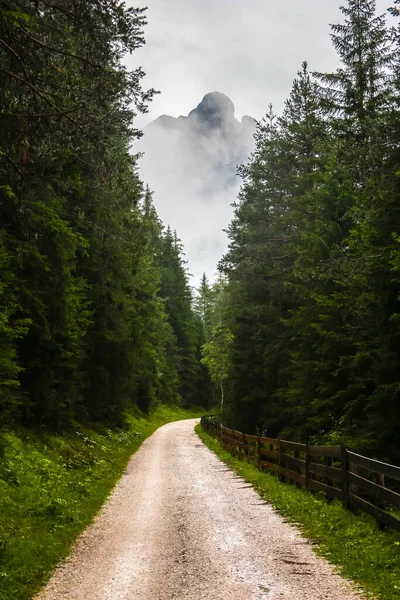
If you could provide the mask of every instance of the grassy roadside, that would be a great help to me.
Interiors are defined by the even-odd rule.
[[[318,544],[315,548],[316,552],[326,558],[338,567],[341,574],[363,586],[363,588],[382,600],[400,600],[400,534],[389,530],[380,532],[375,521],[366,514],[355,515],[343,509],[340,503],[328,504],[325,499],[300,489],[289,483],[283,483],[271,474],[260,471],[254,466],[241,461],[222,448],[218,441],[209,435],[198,425],[195,430],[201,439],[215,454],[248,482],[252,484],[258,493],[269,502],[289,521],[296,524],[308,538],[315,540]]]
[[[160,426],[168,422],[200,416],[198,411],[186,411],[174,406],[159,406],[149,418],[139,413],[129,418],[129,428],[119,432],[105,431],[101,433],[81,429],[70,437],[51,435],[41,437],[28,430],[3,434],[3,454],[0,459],[0,600],[28,600],[38,590],[60,559],[67,554],[75,538],[93,518],[120,477],[132,453],[136,451],[144,440]]]

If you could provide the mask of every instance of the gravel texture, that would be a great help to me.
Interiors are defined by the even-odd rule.
[[[336,574],[330,564],[313,553],[310,543],[296,528],[284,522],[277,512],[257,495],[253,488],[236,475],[202,444],[194,432],[194,419],[165,425],[145,441],[131,460],[124,475],[95,521],[78,539],[69,558],[59,565],[45,589],[37,596],[37,600],[259,600],[359,600],[363,597],[351,585]]]

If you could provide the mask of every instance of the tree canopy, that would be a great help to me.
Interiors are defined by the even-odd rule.
[[[131,8],[119,0],[3,1],[0,11],[0,130],[0,352],[0,413],[3,424],[15,422],[61,429],[70,426],[76,419],[118,425],[123,423],[125,409],[136,406],[147,412],[157,402],[194,403],[199,366],[196,361],[197,317],[192,309],[191,290],[182,265],[182,251],[157,218],[149,190],[145,190],[136,170],[137,158],[131,151],[132,142],[142,134],[134,126],[136,113],[145,112],[155,90],[142,90],[143,69],[127,70],[121,59],[144,44],[145,9]]]
[[[178,234],[159,220],[150,190],[140,179],[132,145],[141,135],[134,122],[157,92],[142,89],[143,69],[127,70],[122,59],[144,44],[145,9],[129,7],[121,0],[4,0],[0,12],[0,425],[24,424],[62,430],[79,421],[122,426],[127,409],[151,410],[157,402],[221,406],[223,422],[245,431],[327,443],[339,441],[381,457],[400,461],[398,438],[400,423],[400,197],[400,77],[400,0],[389,8],[394,24],[389,27],[384,15],[376,15],[375,0],[346,0],[340,23],[332,25],[332,42],[341,64],[333,73],[312,73],[306,61],[301,64],[281,114],[277,115],[271,106],[257,126],[253,155],[238,171],[243,182],[228,229],[229,247],[219,264],[220,278],[211,283],[205,274],[194,294]]]
[[[249,162],[238,169],[243,183],[228,230],[229,248],[219,265],[226,278],[225,309],[219,331],[229,331],[218,362],[220,368],[229,354],[229,363],[225,369],[227,389],[222,418],[227,424],[251,433],[258,429],[273,437],[277,436],[328,443],[340,441],[376,455],[399,461],[398,433],[400,424],[399,335],[399,155],[398,151],[399,95],[399,28],[388,27],[385,16],[376,16],[374,0],[348,0],[342,9],[343,21],[332,26],[332,41],[341,64],[334,73],[310,73],[307,63],[302,64],[281,115],[275,115],[272,106],[257,127],[255,150]],[[213,331],[204,347],[204,359],[212,368]],[[390,12],[398,19],[398,1]]]

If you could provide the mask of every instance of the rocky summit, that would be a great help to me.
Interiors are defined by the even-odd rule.
[[[221,93],[217,92],[213,92],[205,95],[203,99],[197,107],[188,114],[188,120],[195,121],[206,124],[210,127],[222,127],[233,122],[234,120],[234,106],[232,101],[228,97]]]
[[[235,118],[234,104],[227,96],[219,92],[212,92],[205,95],[199,104],[185,116],[175,117],[163,115],[145,127],[138,149],[144,153],[139,163],[143,179],[155,193],[154,200],[158,212],[163,222],[177,229],[185,245],[187,255],[194,273],[199,277],[202,270],[212,273],[215,268],[215,257],[223,254],[226,248],[226,239],[223,230],[231,218],[232,204],[237,197],[240,181],[236,174],[238,165],[245,163],[254,146],[255,119],[247,116],[239,120]]]
[[[201,175],[204,185],[204,191],[211,189],[221,189],[231,186],[235,179],[237,166],[245,162],[253,148],[254,141],[255,121],[252,117],[244,116],[240,121],[236,119],[234,105],[230,98],[219,92],[215,91],[205,95],[197,107],[190,111],[188,115],[175,118],[167,115],[162,115],[145,127],[141,147],[145,154],[143,161],[143,171],[146,179],[148,160],[154,167],[158,162],[157,172],[165,166],[165,150],[174,156],[175,162],[174,172],[170,175],[179,177],[182,167],[186,176],[190,176],[191,170],[196,177]],[[157,187],[150,174],[149,183]]]

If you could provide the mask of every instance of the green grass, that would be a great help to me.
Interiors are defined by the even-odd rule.
[[[93,518],[120,477],[130,457],[139,447],[145,438],[152,434],[158,427],[167,422],[199,416],[199,411],[186,411],[174,406],[159,406],[149,418],[141,414],[129,417],[129,427],[125,430],[117,432],[105,430],[101,433],[81,429],[73,435],[63,437],[54,435],[40,436],[29,430],[3,434],[4,454],[0,459],[0,600],[26,600],[32,597],[45,581],[59,560],[67,554],[75,538]]]
[[[234,457],[221,447],[220,442],[209,435],[198,424],[196,431],[200,438],[215,454],[248,482],[252,484],[258,493],[275,507],[285,519],[297,525],[307,537],[316,541],[315,551],[337,566],[342,575],[356,582],[376,597],[385,600],[400,600],[400,534],[390,530],[380,531],[375,520],[363,513],[357,515],[342,508],[341,504],[336,502],[329,505],[323,497],[315,496],[305,490],[299,489],[293,484],[280,482],[278,478]]]

